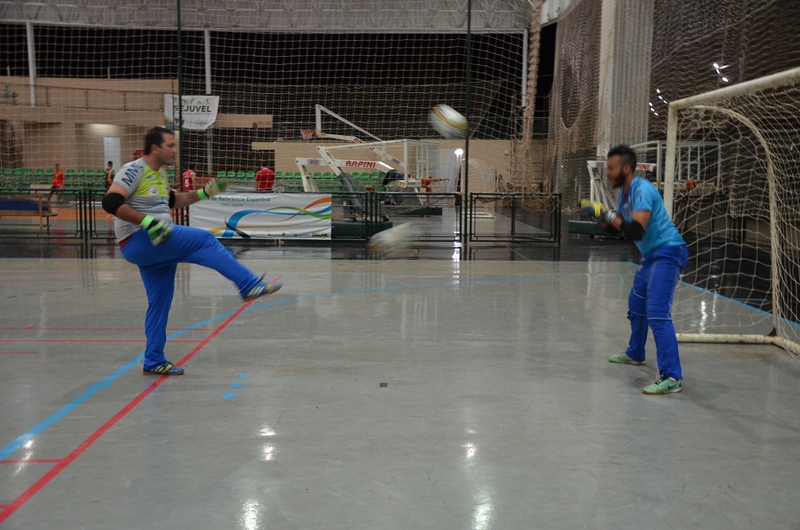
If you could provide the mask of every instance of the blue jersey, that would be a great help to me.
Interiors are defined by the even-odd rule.
[[[661,196],[655,186],[647,180],[640,177],[635,177],[632,182],[627,193],[623,189],[620,193],[617,206],[617,212],[622,215],[627,222],[631,222],[633,211],[651,211],[651,217],[645,229],[645,235],[643,239],[634,242],[646,259],[657,249],[665,247],[686,245],[679,232],[669,217],[663,203]]]

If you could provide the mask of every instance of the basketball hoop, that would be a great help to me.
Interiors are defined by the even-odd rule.
[[[436,178],[422,178],[421,181],[421,186],[422,190],[426,193],[445,193],[448,179]]]
[[[442,194],[446,193],[448,179],[438,178],[423,178],[421,181],[421,188],[424,193],[429,194]],[[437,203],[443,196],[439,195],[433,198],[434,203]],[[424,202],[431,204],[432,197],[428,196]]]
[[[300,132],[301,136],[303,140],[311,140],[315,135],[316,137],[316,130],[307,130],[301,129]]]

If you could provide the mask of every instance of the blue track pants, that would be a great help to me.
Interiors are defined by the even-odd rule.
[[[645,347],[648,331],[648,324],[653,333],[657,351],[657,362],[660,374],[681,380],[682,376],[677,339],[670,312],[673,300],[673,296],[680,274],[687,264],[688,258],[688,250],[686,246],[672,246],[659,248],[649,257],[643,259],[636,273],[628,304],[628,318],[631,323],[631,335],[627,355],[637,361],[645,361]]]
[[[148,307],[145,319],[146,346],[144,368],[149,369],[165,361],[165,351],[168,317],[174,292],[177,263],[192,263],[204,266],[215,270],[234,283],[242,296],[259,283],[259,279],[253,272],[241,265],[211,232],[196,228],[174,225],[170,240],[157,246],[153,246],[145,230],[139,230],[131,236],[121,250],[122,254],[127,261],[138,266],[148,299]]]

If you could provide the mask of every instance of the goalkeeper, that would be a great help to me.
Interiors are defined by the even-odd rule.
[[[183,207],[214,196],[225,189],[225,181],[213,181],[200,190],[180,193],[170,190],[168,179],[162,166],[174,164],[177,154],[175,136],[167,128],[157,127],[149,130],[145,137],[144,156],[121,167],[102,202],[103,209],[116,216],[114,227],[117,242],[125,259],[138,266],[148,299],[148,307],[145,319],[146,346],[143,373],[155,375],[182,375],[185,371],[166,360],[165,353],[167,322],[173,296],[177,263],[193,263],[214,269],[234,283],[245,302],[275,292],[282,287],[280,283],[266,284],[252,272],[243,266],[219,243],[211,232],[191,227],[174,225],[170,209]]]
[[[660,378],[642,390],[646,394],[663,394],[680,392],[682,388],[682,375],[677,340],[670,312],[674,293],[679,277],[688,260],[688,248],[668,215],[659,192],[648,180],[634,176],[637,161],[635,151],[621,144],[608,152],[606,174],[611,185],[620,190],[617,211],[607,210],[603,205],[586,201],[582,202],[582,212],[596,220],[605,231],[632,239],[644,256],[635,275],[628,302],[628,318],[631,323],[631,338],[626,352],[608,358],[613,363],[645,365],[645,345],[649,326],[652,330],[656,346]]]

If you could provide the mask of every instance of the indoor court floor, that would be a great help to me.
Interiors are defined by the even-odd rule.
[[[321,252],[321,260],[243,252],[244,264],[269,278],[284,274],[282,291],[242,306],[233,286],[213,271],[194,266],[180,266],[169,328],[168,358],[185,366],[184,377],[160,378],[141,375],[145,295],[136,268],[121,259],[2,259],[0,350],[0,529],[304,529],[759,528],[800,528],[800,406],[800,366],[793,356],[773,346],[682,344],[684,392],[665,396],[644,396],[641,389],[658,377],[651,337],[647,366],[612,366],[606,358],[625,349],[629,332],[625,303],[636,266],[627,261],[536,261],[518,253],[514,261],[402,260],[335,260]],[[709,318],[725,319],[722,303]]]

